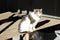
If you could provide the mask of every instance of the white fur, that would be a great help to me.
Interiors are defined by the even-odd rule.
[[[29,18],[27,17],[29,16],[26,16],[24,21],[20,24],[20,29],[19,27],[20,31],[21,32],[25,32],[23,31],[32,32],[35,30],[35,26],[36,26],[40,19],[40,16],[43,14],[39,12],[35,13],[36,12],[31,12],[28,14],[32,16],[31,17],[36,21],[32,24],[29,22],[31,22]]]

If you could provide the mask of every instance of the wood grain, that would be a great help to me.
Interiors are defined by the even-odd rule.
[[[0,35],[0,40],[5,40],[12,37],[19,35],[21,34],[18,32],[18,27],[20,20],[18,20],[5,31],[1,34]],[[41,26],[35,30],[38,30],[49,27],[53,25],[60,24],[60,20],[54,19],[43,17],[42,16],[40,22],[46,20],[50,20],[50,22],[42,26]],[[5,14],[0,14],[0,20],[7,18],[11,15],[13,15],[11,13],[7,13]],[[4,24],[0,25],[0,31],[6,26],[11,22],[6,22],[8,23],[2,23]]]

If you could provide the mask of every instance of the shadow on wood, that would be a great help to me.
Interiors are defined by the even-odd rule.
[[[40,22],[36,25],[36,29],[37,28],[51,21],[49,20],[45,20],[41,22]]]

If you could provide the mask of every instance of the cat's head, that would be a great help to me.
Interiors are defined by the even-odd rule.
[[[38,16],[42,15],[42,9],[34,9],[34,13],[38,15]]]

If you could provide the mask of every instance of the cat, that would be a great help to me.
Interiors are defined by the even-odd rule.
[[[34,27],[36,26],[40,19],[40,16],[42,16],[42,9],[34,9],[33,13],[31,10],[29,13],[29,14],[24,16],[19,24],[19,29],[18,27],[19,31],[20,32],[32,32],[37,29]]]

